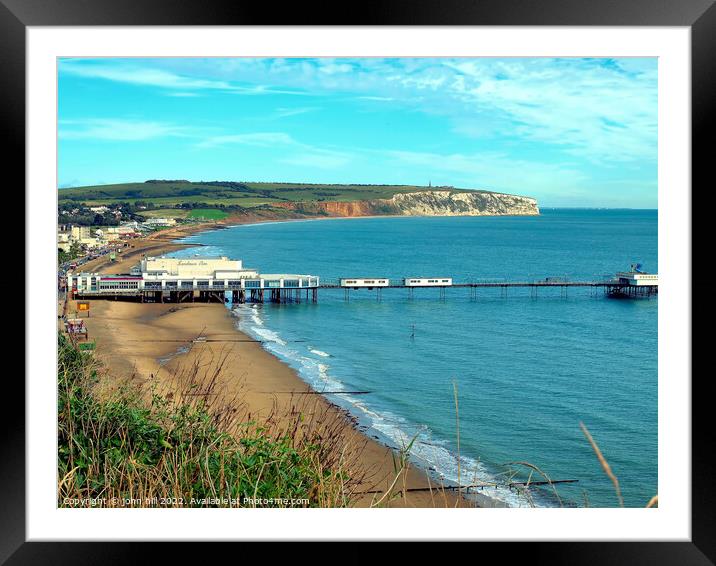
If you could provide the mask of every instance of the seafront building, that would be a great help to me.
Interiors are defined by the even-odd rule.
[[[231,260],[223,256],[218,258],[183,258],[149,257],[142,259],[140,263],[131,270],[131,275],[140,275],[147,282],[154,282],[161,281],[165,285],[175,283],[179,284],[191,281],[205,279],[209,281],[242,279],[247,278],[257,278],[260,274],[254,269],[244,268],[241,260]]]
[[[142,301],[163,302],[192,302],[196,300],[214,302],[224,302],[230,293],[233,302],[264,301],[264,292],[268,291],[268,299],[274,302],[300,301],[302,297],[315,300],[320,278],[312,275],[292,274],[261,274],[255,269],[244,267],[241,260],[233,260],[226,257],[213,258],[205,257],[184,258],[146,257],[127,274],[107,275],[96,273],[68,273],[66,286],[74,298],[108,297],[135,297]]]
[[[73,244],[77,243],[84,248],[91,249],[101,248],[124,239],[135,237],[138,233],[137,223],[126,223],[119,226],[106,226],[94,229],[89,226],[66,225],[58,227],[57,238],[57,248],[65,252],[69,252]]]
[[[62,225],[58,227],[57,236],[57,242],[58,250],[69,252],[73,244],[78,243],[83,249],[95,250],[123,240],[135,237],[147,232],[163,228],[168,228],[176,226],[177,222],[174,218],[150,218],[143,222],[131,221],[124,222],[117,226],[105,226],[97,227],[73,225]],[[101,212],[105,207],[94,207],[89,210]]]

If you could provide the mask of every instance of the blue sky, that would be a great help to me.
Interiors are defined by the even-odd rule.
[[[59,187],[144,181],[151,178],[209,180],[442,185],[500,191],[537,197],[541,206],[657,208],[657,60],[652,58],[597,59],[491,58],[436,59],[414,58],[389,59],[137,58],[133,59],[61,59],[59,63]]]

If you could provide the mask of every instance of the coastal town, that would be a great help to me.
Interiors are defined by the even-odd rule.
[[[175,226],[177,222],[172,218],[152,218],[142,222],[134,221],[125,222],[116,226],[86,226],[70,224],[58,224],[57,238],[58,250],[69,254],[74,246],[83,251],[101,251],[114,245],[149,233],[156,230]]]
[[[173,218],[160,218],[148,218],[142,221],[134,220],[122,222],[115,226],[109,225],[90,226],[70,223],[58,224],[57,237],[58,263],[62,275],[70,268],[75,268],[101,256],[108,255],[113,262],[124,249],[130,246],[130,242],[158,231],[178,226],[177,220]],[[109,208],[102,206],[89,209],[97,213],[106,212]]]

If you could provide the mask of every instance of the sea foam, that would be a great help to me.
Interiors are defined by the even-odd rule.
[[[411,444],[409,458],[414,463],[430,471],[438,485],[442,482],[446,485],[455,484],[460,480],[461,485],[485,484],[487,486],[472,492],[494,500],[498,506],[527,507],[535,504],[519,493],[499,484],[497,478],[489,472],[481,462],[465,456],[460,456],[460,475],[458,471],[458,457],[446,447],[447,442],[433,439],[430,429],[426,426],[418,427],[389,411],[381,411],[369,406],[363,399],[347,393],[342,393],[345,389],[345,384],[331,374],[329,365],[307,355],[303,355],[278,333],[266,327],[258,305],[235,305],[232,310],[237,317],[238,330],[263,341],[262,346],[268,351],[286,362],[298,372],[302,379],[318,392],[329,394],[333,401],[352,412],[367,429],[367,434],[376,433],[377,437],[392,448],[400,450]],[[308,352],[323,359],[331,357],[329,353],[309,347]]]

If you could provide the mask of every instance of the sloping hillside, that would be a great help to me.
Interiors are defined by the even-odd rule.
[[[129,205],[132,212],[144,217],[172,216],[176,218],[192,218],[200,215],[217,217],[234,216],[257,216],[263,218],[276,218],[322,216],[412,215],[435,216],[468,215],[534,215],[540,212],[533,198],[488,191],[445,187],[398,185],[362,185],[237,182],[220,181],[208,182],[192,182],[184,180],[151,180],[147,182],[59,189],[59,202],[61,207],[106,205],[110,206]]]
[[[80,202],[86,204],[110,204],[116,202],[125,202],[144,201],[157,206],[172,206],[183,203],[200,202],[210,204],[237,205],[247,207],[284,202],[331,201],[343,202],[376,199],[388,199],[398,194],[431,190],[435,188],[404,185],[363,185],[283,183],[233,182],[228,181],[194,182],[183,180],[152,180],[142,183],[131,183],[59,189],[59,200]],[[445,188],[460,192],[466,189]]]

